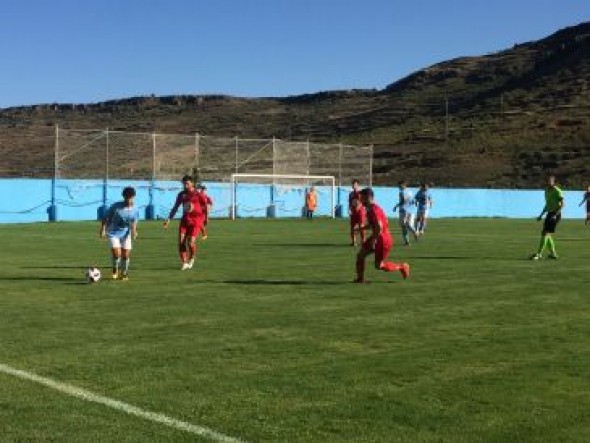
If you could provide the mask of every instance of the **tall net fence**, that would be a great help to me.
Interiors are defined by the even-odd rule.
[[[194,175],[199,181],[229,182],[231,175],[237,173],[287,175],[328,175],[336,177],[336,185],[347,184],[353,177],[365,184],[372,185],[372,147],[337,144],[325,144],[274,139],[247,139],[214,137],[210,136],[125,132],[120,131],[59,129],[56,133],[55,154],[55,177],[66,179],[94,179],[175,180],[186,174]]]

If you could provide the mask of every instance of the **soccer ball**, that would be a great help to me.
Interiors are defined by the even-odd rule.
[[[86,270],[85,275],[86,279],[88,283],[95,283],[99,281],[101,277],[101,273],[99,269],[94,267],[90,267]]]

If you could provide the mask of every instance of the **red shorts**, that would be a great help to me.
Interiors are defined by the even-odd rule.
[[[365,214],[361,212],[353,212],[350,216],[350,224],[351,228],[352,228],[358,225],[362,226],[365,224],[366,218]]]
[[[363,248],[367,251],[374,252],[375,256],[375,264],[378,265],[382,262],[387,259],[390,252],[393,246],[393,241],[392,237],[385,237],[380,236],[377,239],[373,248],[368,240],[363,244]]]
[[[196,219],[190,218],[192,219],[182,219],[179,226],[179,233],[188,237],[197,237],[198,233],[199,233],[204,222],[204,218],[200,218]]]

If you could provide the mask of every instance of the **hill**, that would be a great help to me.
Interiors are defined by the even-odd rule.
[[[403,176],[413,181],[426,179],[445,186],[520,187],[538,187],[546,171],[556,172],[568,186],[579,186],[589,180],[590,165],[590,22],[561,30],[542,40],[520,44],[503,51],[478,57],[464,57],[439,63],[414,73],[380,90],[328,91],[291,97],[247,99],[220,95],[199,96],[189,95],[136,97],[93,104],[48,104],[0,110],[0,169],[7,176],[20,175],[23,171],[36,174],[52,165],[51,126],[56,123],[69,128],[110,128],[119,130],[164,132],[249,137],[276,137],[295,140],[336,141],[348,143],[372,143],[375,147],[375,184],[391,184]]]

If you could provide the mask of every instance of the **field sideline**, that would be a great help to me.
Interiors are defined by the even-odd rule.
[[[367,269],[368,285],[354,285],[354,251],[348,244],[346,220],[262,220],[212,221],[209,240],[202,243],[195,270],[179,272],[175,229],[163,230],[158,222],[141,222],[128,282],[103,281],[93,285],[84,284],[84,267],[97,264],[108,278],[109,259],[106,244],[98,238],[98,224],[89,222],[0,226],[0,363],[247,441],[443,441],[448,442],[499,441],[587,441],[590,430],[590,298],[589,294],[590,230],[580,221],[563,221],[556,237],[561,260],[532,262],[526,258],[536,249],[541,224],[531,220],[478,219],[432,220],[426,238],[409,248],[396,247],[392,258],[412,264],[411,280]],[[195,435],[64,394],[0,372],[0,440],[5,441],[195,441]]]

